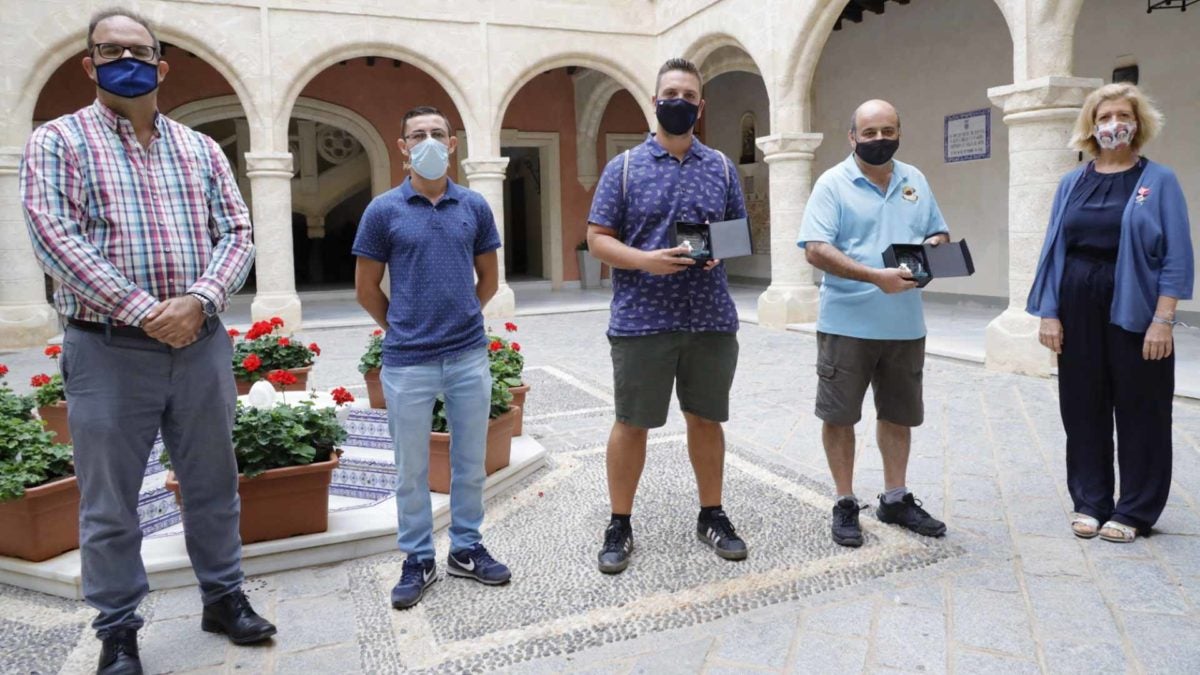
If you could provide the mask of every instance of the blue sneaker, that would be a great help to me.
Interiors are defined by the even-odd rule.
[[[493,558],[480,542],[468,548],[457,552],[451,552],[448,558],[448,573],[454,576],[470,578],[488,585],[499,585],[507,583],[511,578],[511,572],[507,567]]]
[[[396,609],[407,609],[417,604],[422,598],[427,588],[437,580],[435,560],[430,559],[423,562],[410,555],[404,562],[400,580],[393,588],[391,594],[392,606]]]

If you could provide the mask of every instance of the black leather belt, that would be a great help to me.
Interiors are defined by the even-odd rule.
[[[68,324],[73,327],[84,331],[122,337],[146,339],[151,339],[142,328],[131,326],[116,326],[110,324],[86,321],[75,319],[68,319]]]

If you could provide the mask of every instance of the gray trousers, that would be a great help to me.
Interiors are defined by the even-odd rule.
[[[68,405],[69,426],[74,442],[74,463],[81,495],[80,532],[84,600],[100,613],[92,625],[101,639],[116,628],[140,628],[144,622],[135,610],[149,589],[140,551],[142,536],[137,509],[141,484],[156,435],[160,431],[182,489],[185,542],[206,605],[239,588],[242,582],[237,468],[231,438],[236,395],[231,363],[232,348],[219,319],[208,320],[197,342],[178,350],[152,339],[95,333],[68,326],[64,338],[61,365]]]

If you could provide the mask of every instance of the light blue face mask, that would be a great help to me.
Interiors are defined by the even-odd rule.
[[[420,176],[428,180],[437,180],[446,175],[448,169],[449,147],[442,142],[431,137],[419,143],[410,150],[410,163],[414,171]]]

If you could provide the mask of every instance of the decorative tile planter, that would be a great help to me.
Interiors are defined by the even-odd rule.
[[[76,478],[71,476],[36,487],[27,489],[24,496],[18,499],[0,503],[0,555],[15,557],[35,562],[40,562],[77,548],[79,544],[79,515],[80,495]]]

